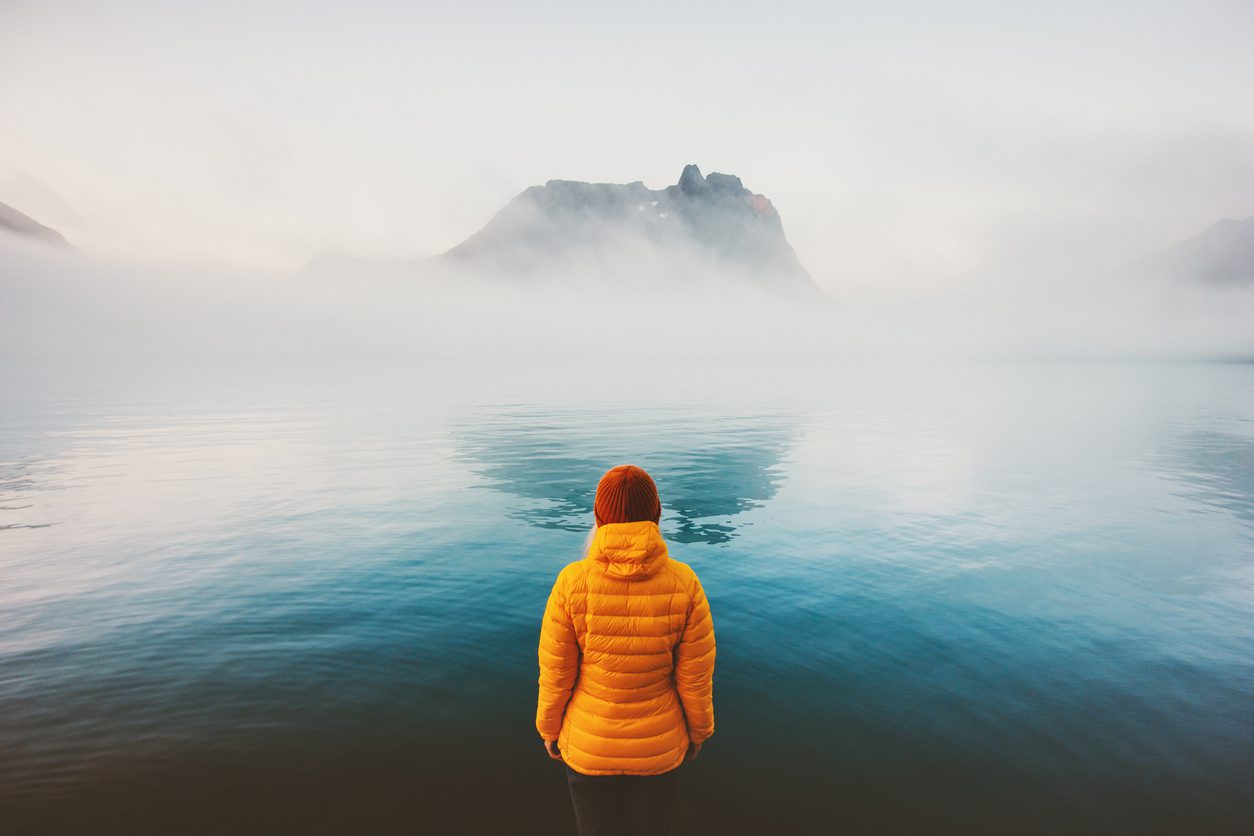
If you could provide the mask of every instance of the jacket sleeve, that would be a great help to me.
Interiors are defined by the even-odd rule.
[[[675,684],[682,703],[688,727],[690,741],[700,743],[712,735],[714,728],[713,701],[713,675],[715,660],[715,639],[710,608],[700,581],[694,577],[694,586],[685,628],[675,651]]]
[[[541,737],[547,740],[557,739],[561,729],[563,716],[574,685],[579,665],[579,646],[567,605],[568,576],[564,571],[558,577],[549,596],[542,621],[538,653],[540,669],[536,727]]]

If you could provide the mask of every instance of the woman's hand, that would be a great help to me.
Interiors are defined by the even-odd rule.
[[[542,742],[549,757],[554,760],[562,760],[561,754],[558,748],[556,739],[551,740],[543,739],[542,737]]]
[[[685,757],[685,761],[691,761],[697,759],[702,747],[702,743],[690,743]]]

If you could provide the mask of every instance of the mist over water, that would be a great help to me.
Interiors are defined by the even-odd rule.
[[[556,272],[521,279],[476,269],[453,273],[410,264],[380,270],[365,263],[332,275],[278,275],[172,265],[164,269],[103,262],[87,257],[11,246],[0,250],[0,348],[11,362],[52,360],[187,363],[250,360],[437,358],[509,362],[524,359],[563,361],[614,335],[636,357],[813,361],[861,359],[960,360],[1123,359],[1247,360],[1254,357],[1254,286],[1217,288],[1149,275],[1010,274],[917,295],[877,294],[851,288],[847,294],[783,293],[695,256],[657,271],[634,248],[616,249],[617,259],[590,258]]]
[[[664,499],[663,531],[675,555],[695,566],[710,594],[719,638],[715,737],[683,779],[683,832],[811,832],[840,826],[883,832],[1245,832],[1253,818],[1254,730],[1247,707],[1254,696],[1253,470],[1254,369],[1247,365],[646,362],[592,348],[582,362],[514,364],[431,361],[205,366],[183,373],[4,367],[0,432],[0,613],[0,807],[14,832],[341,832],[347,829],[550,833],[573,829],[562,774],[539,750],[533,726],[539,612],[557,570],[580,555],[597,478],[608,465],[632,460],[652,471]]]

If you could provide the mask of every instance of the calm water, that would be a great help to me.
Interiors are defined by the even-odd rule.
[[[622,379],[603,369],[258,369],[134,374],[5,372],[0,393],[0,805],[4,831],[565,833],[573,828],[562,772],[544,756],[533,728],[538,620],[555,572],[577,556],[590,524],[594,485],[607,466],[632,461],[653,472],[666,506],[662,526],[675,554],[699,571],[711,599],[719,643],[715,736],[683,778],[683,833],[947,832],[1251,832],[1254,808],[1254,365],[1026,365],[942,368],[686,368]]]

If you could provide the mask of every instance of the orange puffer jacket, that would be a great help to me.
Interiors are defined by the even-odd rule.
[[[544,740],[556,739],[564,761],[575,771],[591,775],[650,775],[668,771],[682,764],[690,741],[699,744],[713,733],[712,681],[715,658],[715,640],[710,609],[698,577],[688,565],[670,558],[656,523],[649,521],[598,526],[586,557],[563,568],[548,599],[539,642],[540,672],[537,729]]]

